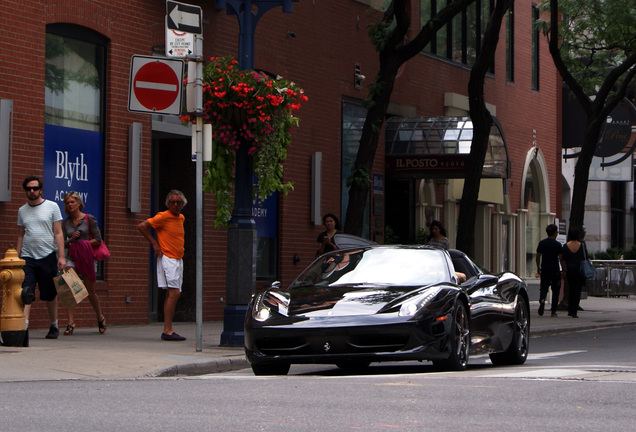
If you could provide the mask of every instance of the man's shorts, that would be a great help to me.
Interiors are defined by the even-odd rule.
[[[25,261],[24,269],[25,278],[22,284],[22,288],[28,288],[34,293],[37,284],[40,294],[40,300],[45,301],[50,301],[54,300],[57,294],[53,279],[57,274],[57,264],[58,260],[57,255],[54,251],[53,253],[46,257],[41,259],[36,259],[28,257],[22,257]]]
[[[157,280],[159,288],[176,288],[181,290],[183,279],[183,260],[170,258],[162,254],[162,257],[157,260]]]

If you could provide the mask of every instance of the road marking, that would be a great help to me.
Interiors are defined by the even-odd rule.
[[[535,378],[539,379],[546,378],[560,378],[585,375],[589,375],[589,372],[584,370],[576,369],[550,368],[544,369],[531,369],[517,372],[497,374],[480,375],[481,378]]]
[[[540,360],[574,354],[585,353],[588,351],[586,350],[572,350],[570,351],[562,351],[543,353],[529,354],[528,357],[529,360]]]

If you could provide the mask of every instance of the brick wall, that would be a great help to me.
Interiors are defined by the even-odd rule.
[[[20,183],[30,173],[42,174],[44,91],[44,43],[47,23],[73,23],[90,28],[109,38],[107,83],[104,224],[106,240],[113,257],[105,264],[105,281],[98,283],[98,291],[110,324],[146,323],[148,319],[148,246],[135,227],[150,214],[150,199],[143,199],[140,213],[131,213],[126,209],[127,196],[128,126],[133,122],[141,122],[143,127],[141,191],[151,191],[151,124],[149,115],[129,112],[127,106],[131,55],[151,55],[153,47],[163,45],[165,2],[154,0],[133,0],[126,2],[98,0],[14,0],[1,2],[0,97],[14,100],[12,202],[0,204],[0,254],[16,241],[16,209],[26,201]],[[311,223],[311,155],[317,151],[323,152],[322,211],[340,214],[341,126],[342,97],[362,99],[378,68],[377,54],[370,45],[367,30],[370,20],[367,5],[353,0],[314,1],[293,2],[293,12],[285,15],[278,7],[261,17],[256,31],[254,67],[283,76],[298,83],[310,98],[299,113],[301,127],[296,130],[285,167],[285,180],[293,181],[295,190],[279,200],[279,276],[285,285],[313,259],[317,244],[314,239],[323,228]],[[530,2],[516,3],[516,78],[514,83],[505,82],[505,56],[501,46],[497,56],[495,77],[487,78],[486,101],[497,106],[497,115],[504,129],[512,165],[512,178],[509,183],[512,211],[520,208],[522,164],[535,136],[545,155],[551,171],[549,175],[551,207],[556,209],[560,176],[560,164],[558,158],[557,99],[561,85],[542,38],[541,91],[530,90]],[[467,93],[469,69],[426,55],[419,55],[407,64],[396,83],[393,102],[414,107],[419,115],[444,115],[444,92]],[[225,293],[226,230],[213,228],[214,196],[206,194],[204,204],[204,320],[222,319]],[[214,1],[188,1],[203,7],[205,57],[238,53],[238,26],[236,17],[214,9]],[[38,301],[33,305],[31,325],[41,327],[48,326],[45,306]],[[89,304],[85,302],[78,307],[78,325],[95,326],[95,319]],[[361,90],[354,89],[354,63],[360,63],[366,79]],[[383,173],[383,143],[378,148],[374,172]],[[300,263],[293,264],[294,253],[301,257]],[[127,294],[131,296],[131,304],[123,302]],[[60,309],[62,326],[66,322]]]

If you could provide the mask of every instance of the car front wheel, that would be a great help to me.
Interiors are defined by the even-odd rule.
[[[468,364],[470,345],[470,330],[469,319],[463,302],[458,302],[453,311],[453,316],[450,328],[450,338],[451,352],[449,357],[444,360],[434,360],[434,365],[440,369],[452,371],[462,371],[466,369]]]
[[[530,329],[528,305],[523,297],[518,297],[513,326],[513,338],[511,343],[506,351],[499,353],[494,353],[490,355],[491,362],[495,365],[519,365],[525,363],[529,350],[529,343]]]

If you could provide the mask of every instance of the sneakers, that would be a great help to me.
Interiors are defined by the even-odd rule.
[[[168,341],[185,341],[186,339],[187,338],[180,335],[175,332],[174,332],[171,334],[162,333],[161,338],[161,340]]]
[[[540,304],[538,311],[538,315],[541,316],[545,315],[544,314],[545,305],[545,301],[541,301]]]
[[[57,326],[51,325],[49,329],[49,331],[45,337],[47,339],[57,339],[59,335],[60,332]]]
[[[556,312],[552,312],[551,315],[551,317],[558,317],[557,313]]]

